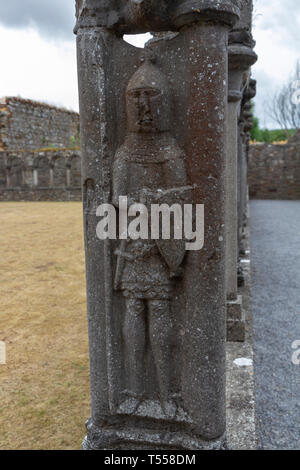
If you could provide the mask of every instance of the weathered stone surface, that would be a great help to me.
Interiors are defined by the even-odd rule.
[[[244,318],[240,320],[234,320],[228,319],[227,322],[227,341],[232,342],[243,342],[245,339],[245,329]]]
[[[41,103],[14,97],[15,98],[1,98],[0,103],[0,200],[65,200],[80,199],[81,189],[81,158],[78,150],[80,142],[79,135],[79,114],[60,108]]]
[[[223,448],[225,436],[225,210],[225,143],[228,27],[236,17],[232,2],[181,2],[164,21],[156,2],[139,2],[141,8],[149,7],[150,15],[128,17],[120,29],[119,7],[138,2],[116,2],[112,9],[105,1],[89,5],[101,8],[91,17],[86,3],[78,2],[79,21],[77,31],[84,197],[88,309],[91,368],[92,416],[88,423],[84,448],[142,448],[184,449]],[[178,245],[174,253],[171,243],[161,248],[157,242],[151,248],[133,243],[131,251],[119,241],[100,241],[96,235],[97,218],[96,210],[100,203],[117,203],[113,197],[122,193],[137,202],[157,199],[157,187],[166,198],[172,186],[181,194],[184,188],[189,187],[188,202],[205,205],[205,247],[201,250],[182,254]],[[172,36],[163,36],[149,43],[145,51],[137,50],[118,37],[120,32],[175,29],[185,24],[189,25]],[[138,257],[138,265],[131,264],[138,252],[149,254],[151,261],[148,266]],[[180,275],[173,277],[169,267],[175,264]],[[196,19],[209,19],[214,21],[196,23]],[[171,6],[167,2],[161,2],[160,8]],[[171,115],[173,120],[159,118]],[[156,173],[150,168],[157,164]],[[142,276],[137,278],[139,268]]]
[[[227,302],[227,306],[228,316],[233,320],[242,320],[242,296],[238,295],[236,300]]]
[[[82,201],[82,192],[80,187],[78,188],[61,189],[57,188],[30,189],[26,188],[20,189],[12,189],[0,190],[0,201],[54,201],[58,202],[65,201]]]
[[[273,144],[260,144],[250,145],[248,182],[249,186],[250,198],[257,199],[300,200],[300,141],[299,134],[290,139],[287,144],[281,145]]]
[[[253,118],[251,110],[251,101],[254,97],[256,93],[256,80],[250,79],[249,83],[244,92],[241,107],[241,112],[239,120],[238,153],[238,249],[239,253],[238,276],[238,283],[241,287],[244,283],[243,266],[239,258],[244,255],[245,251],[244,241],[245,235],[245,229],[248,223],[248,203],[249,199],[248,176],[248,160],[250,141],[250,134],[253,124]]]
[[[234,0],[234,3],[239,7],[240,11],[240,18],[238,22],[237,21],[229,35],[229,44],[240,44],[250,48],[251,49],[254,47],[255,43],[252,36],[252,24],[253,4],[253,0]]]

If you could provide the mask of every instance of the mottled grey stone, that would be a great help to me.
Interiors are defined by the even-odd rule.
[[[229,67],[228,88],[227,133],[226,170],[226,271],[227,311],[227,336],[232,341],[234,337],[239,341],[244,339],[244,327],[242,318],[238,321],[231,317],[232,307],[231,302],[236,303],[239,307],[242,315],[242,306],[237,300],[238,277],[237,273],[238,267],[238,256],[240,248],[238,241],[242,238],[241,225],[244,221],[245,204],[247,203],[245,196],[247,188],[247,168],[245,160],[246,153],[244,142],[241,141],[240,131],[238,127],[241,111],[241,102],[250,80],[250,67],[257,61],[257,56],[253,50],[254,44],[251,33],[252,21],[252,0],[237,2],[241,9],[241,16],[239,21],[230,32],[228,54]]]
[[[74,142],[79,146],[79,117],[78,113],[46,104],[17,97],[5,97],[0,99],[0,155],[2,151],[30,151],[43,148],[70,148]]]
[[[228,313],[231,319],[234,320],[241,320],[242,318],[242,296],[240,295],[238,295],[236,300],[232,301],[228,301],[227,304]]]
[[[250,145],[248,179],[250,199],[254,199],[263,200],[267,199],[286,200],[300,200],[300,133],[298,130],[298,134],[289,139],[285,145],[259,143]]]
[[[120,2],[105,2],[77,1],[77,41],[83,172],[88,311],[91,369],[92,416],[87,425],[88,434],[83,446],[88,449],[148,447],[190,449],[223,448],[225,441],[225,322],[225,141],[227,78],[227,51],[228,33],[237,17],[238,11],[230,1],[191,1],[180,2]],[[138,202],[156,199],[158,186],[165,198],[172,186],[192,204],[205,204],[205,244],[203,250],[183,253],[180,245],[154,243],[151,247],[133,245],[132,249],[118,241],[100,241],[96,235],[97,218],[96,210],[100,203],[115,203],[113,195],[121,193]],[[163,36],[149,43],[144,51],[128,45],[119,35],[124,32],[144,32],[149,31],[178,31],[172,38]],[[147,251],[151,260],[148,267],[141,259]],[[171,122],[158,116],[172,116]],[[135,267],[132,263],[137,255],[139,260]],[[157,172],[150,170],[155,163]],[[190,188],[185,195],[183,187]],[[150,159],[145,168],[145,158]]]
[[[255,369],[257,410],[257,430],[259,442],[259,449],[268,450],[300,450],[300,418],[299,393],[300,387],[300,366],[293,361],[298,355],[293,354],[298,350],[293,349],[293,343],[300,339],[299,302],[300,268],[299,234],[300,230],[300,200],[296,201],[251,201],[252,280],[255,359],[254,363]]]
[[[81,200],[81,153],[77,150],[46,150],[44,151],[30,151],[22,152],[18,151],[10,152],[2,152],[0,156],[0,200],[3,201],[7,200],[11,201],[26,200],[30,201],[61,200]]]

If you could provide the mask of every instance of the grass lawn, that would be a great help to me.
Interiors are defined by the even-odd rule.
[[[90,416],[89,403],[89,376],[84,264],[82,217],[81,203],[11,202],[0,204],[0,340],[6,343],[7,365],[0,365],[0,449],[79,449],[85,433],[84,422]]]

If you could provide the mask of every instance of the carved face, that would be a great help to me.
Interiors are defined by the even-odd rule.
[[[166,113],[163,109],[163,102],[165,101],[160,91],[154,88],[142,88],[140,89],[132,90],[127,93],[127,107],[129,130],[134,132],[143,133],[148,133],[157,132],[165,130],[167,122],[162,122],[168,120]]]
[[[138,133],[156,133],[165,131],[170,129],[170,116],[168,87],[164,76],[151,64],[146,63],[136,72],[130,81],[126,93],[126,98],[128,125],[128,131]]]

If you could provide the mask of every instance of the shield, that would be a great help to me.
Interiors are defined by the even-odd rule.
[[[178,240],[173,239],[165,240],[160,239],[155,241],[158,248],[163,258],[167,264],[171,272],[171,276],[176,276],[180,269],[179,269],[183,261],[185,254],[186,250],[185,241],[184,239]]]

